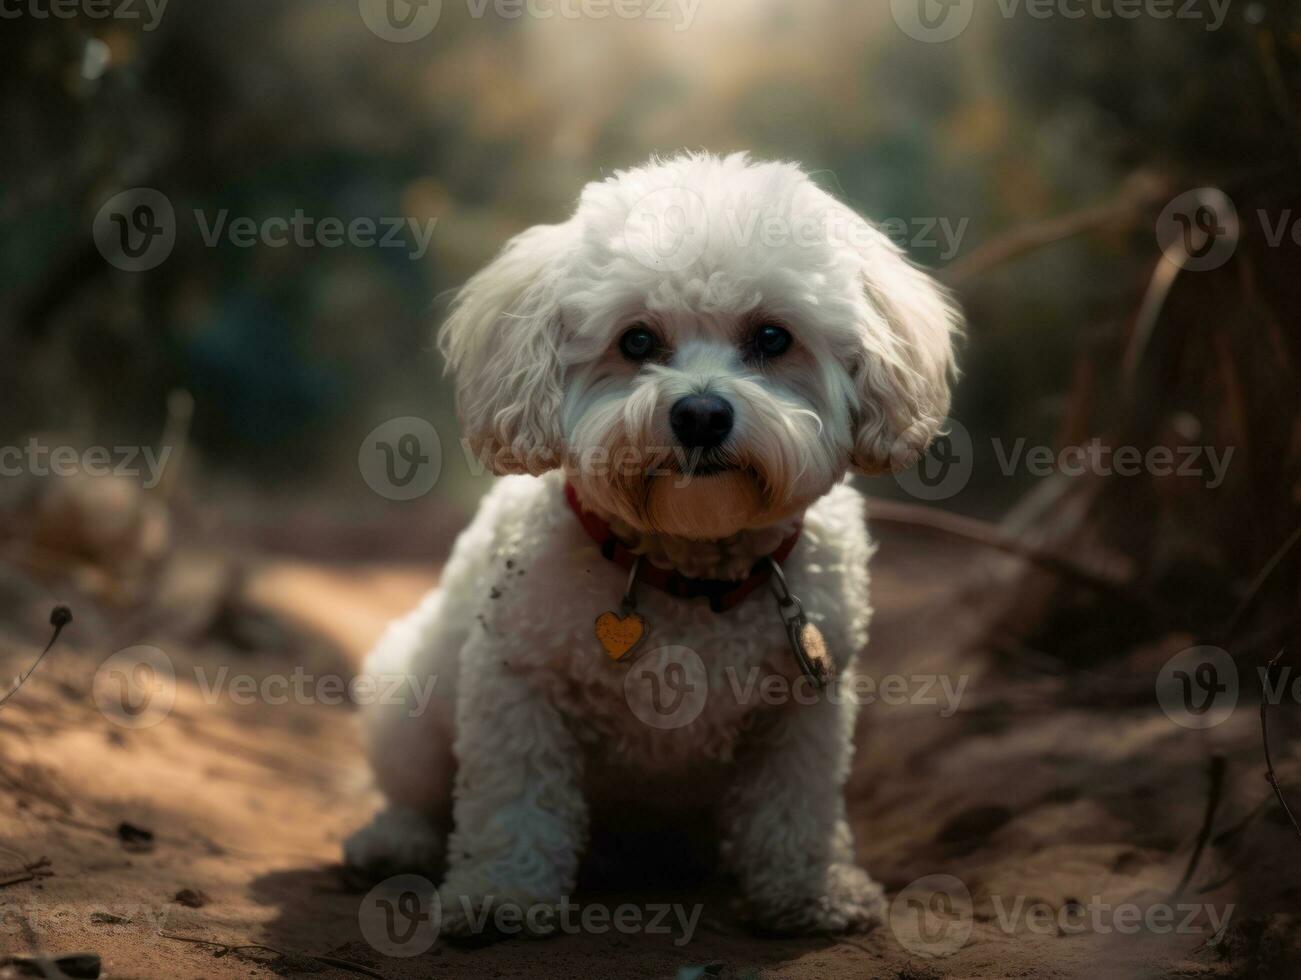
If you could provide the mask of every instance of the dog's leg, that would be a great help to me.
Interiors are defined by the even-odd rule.
[[[413,612],[391,624],[365,663],[364,674],[369,683],[361,717],[367,752],[378,788],[383,792],[388,805],[371,822],[348,837],[344,845],[344,863],[374,879],[411,871],[437,876],[444,866],[445,841],[451,820],[451,798],[454,764],[452,750],[458,656],[472,621],[455,602],[448,604],[445,589],[432,591]]]
[[[881,922],[885,907],[882,889],[855,863],[852,833],[846,821],[843,790],[852,756],[856,705],[849,697],[834,705],[823,693],[815,703],[786,705],[783,716],[760,743],[750,746],[724,808],[724,856],[740,878],[749,905],[760,927],[783,933],[836,932],[864,929]]]
[[[587,830],[587,808],[582,795],[580,750],[559,712],[535,685],[506,666],[510,654],[484,633],[470,639],[463,653],[455,748],[457,765],[454,794],[454,829],[449,841],[449,873],[440,890],[443,932],[452,935],[491,932],[496,911],[510,908],[513,916],[525,915],[525,928],[532,933],[553,932],[557,924],[556,905],[572,891]]]
[[[377,814],[370,822],[350,835],[344,842],[344,860],[347,867],[358,870],[373,879],[408,873],[422,873],[437,878],[444,866],[444,835],[423,811],[392,804]]]

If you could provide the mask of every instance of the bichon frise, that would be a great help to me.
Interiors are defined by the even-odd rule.
[[[653,807],[668,820],[707,805],[717,817],[724,857],[758,926],[783,933],[839,931],[871,926],[884,912],[882,891],[857,864],[842,793],[853,751],[856,701],[832,693],[852,686],[855,657],[867,640],[869,543],[862,499],[845,481],[850,470],[877,473],[909,466],[922,454],[947,415],[960,317],[942,290],[878,230],[819,188],[795,165],[691,153],[615,174],[585,188],[572,218],[521,233],[462,289],[439,340],[455,379],[465,442],[501,479],[456,544],[438,589],[388,631],[366,664],[369,674],[411,679],[404,703],[375,704],[363,714],[370,761],[389,806],[345,844],[347,863],[373,871],[439,871],[443,932],[469,932],[489,902],[551,909],[572,891],[593,816]],[[415,692],[435,682],[434,700],[418,703]]]

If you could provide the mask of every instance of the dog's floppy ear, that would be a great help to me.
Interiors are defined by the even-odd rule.
[[[561,322],[557,281],[559,268],[572,232],[570,224],[535,226],[512,239],[488,266],[471,278],[456,296],[453,309],[439,336],[439,346],[449,369],[456,375],[458,413],[470,451],[497,473],[543,473],[560,465],[564,442],[560,423],[563,371],[560,361]]]
[[[857,395],[856,426],[852,464],[867,475],[907,469],[925,452],[947,415],[950,403],[950,386],[956,375],[954,344],[963,327],[961,313],[941,285],[913,264],[888,237],[854,215],[861,226],[856,240],[866,304],[858,329],[859,343],[852,370]]]

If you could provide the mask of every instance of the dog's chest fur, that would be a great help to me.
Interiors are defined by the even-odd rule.
[[[542,478],[508,478],[495,488],[493,546],[476,585],[480,606],[474,628],[492,632],[506,669],[527,675],[561,712],[580,744],[597,760],[646,772],[678,770],[699,762],[729,762],[747,734],[760,732],[775,712],[797,706],[788,692],[806,696],[773,596],[765,587],[728,612],[714,614],[704,600],[679,600],[643,584],[637,590],[638,611],[649,624],[649,633],[627,662],[612,662],[595,637],[594,623],[599,614],[618,609],[628,572],[603,558],[566,505],[558,473]],[[870,552],[860,495],[843,484],[816,503],[805,515],[803,536],[784,566],[791,588],[826,637],[839,669],[844,673],[865,642],[869,617],[867,565]],[[704,681],[707,692],[676,711],[664,712]],[[629,671],[644,671],[630,681]]]

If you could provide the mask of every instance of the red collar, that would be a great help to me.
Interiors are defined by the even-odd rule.
[[[795,531],[784,540],[776,551],[755,563],[748,577],[742,580],[717,580],[689,578],[675,571],[658,567],[646,562],[641,563],[636,579],[677,598],[708,598],[712,610],[717,613],[729,611],[767,582],[771,575],[770,559],[780,564],[787,559],[798,541],[801,529],[797,523]],[[629,571],[640,557],[619,540],[607,522],[597,515],[584,509],[572,484],[565,482],[565,494],[567,503],[585,530],[598,546],[604,558]]]

